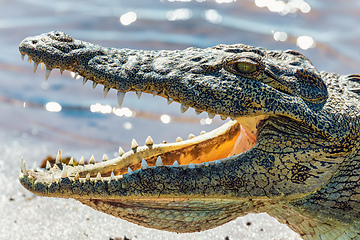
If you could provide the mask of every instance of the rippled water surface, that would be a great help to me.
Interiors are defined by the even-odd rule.
[[[18,44],[25,37],[55,30],[65,31],[75,38],[110,47],[144,49],[183,49],[190,46],[207,47],[223,43],[227,44],[240,43],[274,49],[294,49],[306,55],[318,69],[343,74],[360,73],[360,2],[355,0],[339,1],[332,0],[312,1],[295,0],[291,1],[260,0],[234,1],[229,0],[207,1],[148,0],[134,1],[125,0],[100,1],[72,1],[16,0],[12,1],[0,1],[0,134],[4,149],[0,164],[5,181],[7,172],[15,175],[9,178],[15,180],[20,156],[27,152],[26,161],[30,164],[42,160],[33,157],[55,154],[58,149],[62,149],[64,155],[72,155],[78,159],[82,154],[88,159],[93,152],[99,160],[104,152],[111,157],[120,146],[125,149],[129,149],[131,140],[135,137],[141,145],[150,134],[155,142],[174,141],[178,135],[185,139],[191,133],[198,134],[203,130],[209,131],[220,125],[223,121],[217,116],[211,121],[204,112],[198,117],[192,109],[181,115],[179,104],[175,103],[168,106],[165,99],[144,94],[139,102],[134,92],[127,94],[122,109],[117,109],[116,92],[112,89],[104,100],[101,86],[93,90],[90,82],[82,86],[82,81],[73,79],[70,73],[66,71],[62,77],[58,71],[54,71],[45,83],[45,71],[40,69],[34,74],[30,63],[20,60]],[[11,146],[17,146],[18,151],[10,150]],[[51,112],[60,106],[62,111]]]

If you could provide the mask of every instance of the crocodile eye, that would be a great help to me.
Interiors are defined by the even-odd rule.
[[[264,71],[264,65],[262,61],[262,57],[251,52],[244,52],[239,54],[233,55],[229,57],[224,57],[222,60],[222,64],[224,68],[225,69],[230,72],[237,75],[253,79],[257,77],[263,73]]]
[[[237,70],[241,73],[245,74],[249,74],[255,72],[257,69],[257,65],[249,62],[239,62],[241,63],[237,63]]]

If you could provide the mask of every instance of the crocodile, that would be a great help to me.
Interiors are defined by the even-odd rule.
[[[83,85],[90,79],[94,88],[99,84],[103,85],[104,98],[111,88],[117,90],[117,99],[120,107],[127,92],[135,92],[140,99],[142,92],[167,98],[168,103],[179,102],[182,113],[193,107],[197,114],[205,111],[210,119],[217,115],[226,122],[215,130],[172,143],[154,143],[150,136],[141,147],[134,139],[128,152],[120,148],[118,157],[109,160],[104,154],[103,161],[95,162],[93,156],[86,165],[82,157],[76,165],[72,158],[68,164],[62,162],[61,151],[57,152],[55,164],[46,163],[46,168],[29,170],[22,159],[19,181],[26,189],[40,196],[67,198],[72,198],[97,210],[146,227],[181,233],[201,231],[219,226],[249,213],[265,212],[287,225],[304,239],[360,239],[360,123],[360,74],[340,75],[317,70],[307,57],[294,50],[273,50],[241,44],[226,45],[222,44],[204,49],[192,47],[182,50],[162,50],[156,51],[108,48],[75,39],[63,32],[55,31],[26,38],[20,43],[19,48],[22,58],[27,55],[34,66],[34,72],[40,63],[46,66],[45,76],[47,80],[53,69],[66,70],[83,77]]]

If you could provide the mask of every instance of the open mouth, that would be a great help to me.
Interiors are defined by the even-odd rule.
[[[113,159],[109,159],[104,155],[102,162],[95,162],[93,156],[90,160],[90,164],[85,164],[82,157],[77,165],[71,159],[69,164],[63,164],[61,160],[61,152],[59,151],[56,157],[56,163],[52,166],[47,162],[45,174],[37,170],[27,170],[24,162],[22,160],[21,169],[21,174],[32,177],[39,182],[53,183],[63,178],[68,178],[74,180],[79,180],[83,179],[88,181],[107,180],[121,178],[125,174],[129,174],[149,168],[163,167],[192,168],[204,167],[233,159],[232,156],[240,154],[254,147],[256,143],[257,126],[261,118],[242,117],[235,120],[231,120],[213,131],[207,133],[203,133],[198,136],[192,136],[187,140],[183,140],[179,138],[173,143],[165,143],[155,144],[150,136],[146,139],[145,144],[141,147],[134,139],[131,145],[131,151],[125,152],[120,147],[119,152],[119,156]],[[34,73],[39,64],[44,64],[46,68],[46,63],[37,62],[29,56],[29,62],[34,61]],[[125,93],[118,91],[118,100],[120,106],[125,94]],[[45,76],[48,80],[51,71],[47,67]],[[181,110],[186,111],[188,107],[181,104]],[[104,87],[104,97],[110,89]],[[83,83],[91,79],[84,76]],[[21,53],[22,59],[28,54]],[[97,83],[95,81],[92,87],[96,87]],[[76,72],[75,77],[82,75]],[[61,74],[65,69],[60,69]],[[73,69],[66,69],[72,72]],[[141,94],[138,90],[137,94]]]

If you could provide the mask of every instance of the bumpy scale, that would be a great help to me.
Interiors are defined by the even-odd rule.
[[[233,45],[220,45],[207,49],[191,48],[174,51],[150,51],[107,48],[77,40],[62,32],[52,32],[22,40],[19,48],[23,58],[26,54],[34,64],[34,72],[39,63],[46,65],[46,80],[54,68],[71,71],[84,78],[83,83],[92,80],[94,88],[99,84],[104,85],[104,97],[110,89],[117,89],[119,106],[123,102],[126,92],[133,91],[140,99],[142,92],[165,97],[169,104],[174,101],[181,104],[181,113],[193,107],[197,114],[206,111],[210,118],[220,114],[221,119],[233,118],[218,129],[197,136],[191,135],[187,141],[177,137],[176,142],[155,144],[149,136],[142,147],[134,139],[129,152],[119,149],[119,157],[98,162],[91,160],[91,164],[85,165],[82,157],[78,166],[62,164],[60,151],[54,166],[47,166],[45,171],[27,169],[23,160],[19,177],[23,186],[35,194],[52,197],[73,198],[95,209],[147,227],[176,232],[194,232],[216,227],[251,212],[266,212],[294,230],[304,239],[360,239],[360,156],[359,151],[360,75],[341,76],[336,74],[318,71],[305,56],[295,51],[276,51],[239,44]]]

